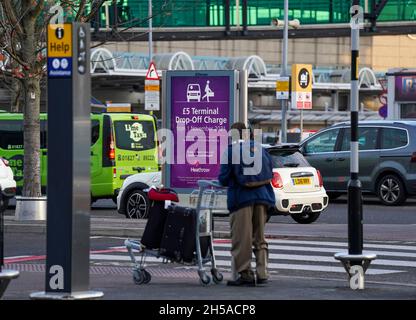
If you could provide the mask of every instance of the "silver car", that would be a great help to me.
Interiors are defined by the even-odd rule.
[[[363,192],[376,194],[384,205],[399,205],[405,202],[407,197],[416,195],[416,121],[367,121],[359,123],[359,178],[362,184]],[[322,172],[325,188],[330,198],[334,199],[347,191],[347,187],[350,176],[350,123],[340,123],[322,130],[302,142],[300,150],[311,165]]]

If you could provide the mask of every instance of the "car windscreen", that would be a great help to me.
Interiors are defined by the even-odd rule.
[[[115,135],[116,144],[117,148],[126,150],[141,151],[147,150],[155,148],[155,134],[154,125],[152,121],[146,121],[132,120],[130,121],[114,121]]]
[[[271,149],[267,149],[272,158],[274,168],[295,167],[309,167],[310,165],[300,152],[297,150],[272,149]]]

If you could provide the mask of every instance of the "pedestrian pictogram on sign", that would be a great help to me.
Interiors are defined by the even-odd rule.
[[[150,65],[146,74],[146,80],[160,80],[154,63],[153,60],[150,64]]]

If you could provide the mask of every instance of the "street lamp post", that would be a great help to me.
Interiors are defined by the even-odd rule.
[[[289,0],[284,0],[284,25],[283,32],[282,55],[282,72],[281,77],[288,77],[287,71],[288,37],[289,17],[288,19],[289,4]],[[284,99],[281,102],[281,113],[282,117],[281,130],[281,142],[286,144],[287,140],[287,112],[288,100]]]
[[[149,25],[149,35],[148,39],[149,45],[149,66],[152,61],[153,51],[152,46],[152,0],[150,0],[148,1],[148,5]]]

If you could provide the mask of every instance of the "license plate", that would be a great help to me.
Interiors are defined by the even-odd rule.
[[[294,178],[293,181],[294,185],[310,185],[311,183],[311,179],[309,178]]]

